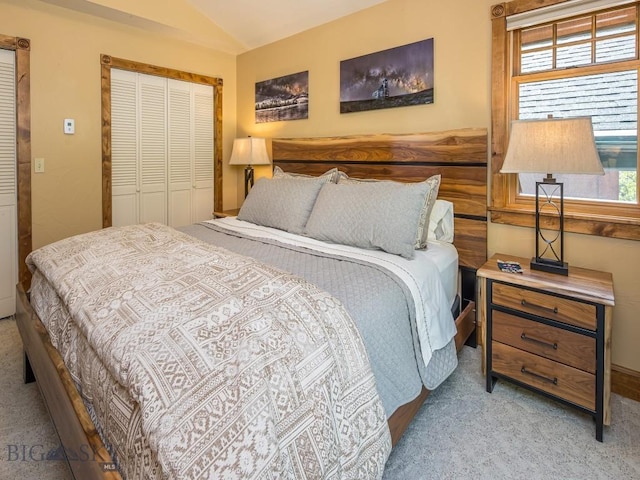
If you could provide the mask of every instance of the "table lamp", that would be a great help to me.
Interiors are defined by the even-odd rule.
[[[536,203],[535,214],[536,252],[529,268],[568,276],[568,265],[564,260],[564,216],[563,183],[556,181],[552,174],[591,174],[604,175],[604,171],[596,148],[591,117],[577,117],[575,118],[554,118],[531,120],[517,120],[512,122],[508,148],[500,173],[542,173],[547,175],[542,181],[536,182]],[[546,215],[558,217],[559,227],[557,231],[540,227],[540,217],[542,212]]]
[[[234,140],[231,157],[229,163],[231,165],[245,165],[245,199],[248,194],[249,190],[254,184],[254,174],[253,165],[266,165],[271,163],[267,151],[265,138],[249,137],[245,138],[238,138]]]

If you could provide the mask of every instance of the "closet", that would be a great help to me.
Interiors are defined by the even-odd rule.
[[[214,140],[213,111],[214,94],[212,86],[112,68],[111,73],[111,138],[112,186],[112,226],[151,222],[157,222],[176,227],[193,223],[211,218],[214,204]]]

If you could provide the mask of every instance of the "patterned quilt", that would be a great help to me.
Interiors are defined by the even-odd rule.
[[[32,271],[37,269],[56,290],[90,347],[114,379],[140,407],[141,428],[166,478],[186,479],[217,478],[380,478],[391,446],[387,424],[361,338],[340,301],[302,279],[157,224],[106,229],[66,239],[34,251],[27,260]]]

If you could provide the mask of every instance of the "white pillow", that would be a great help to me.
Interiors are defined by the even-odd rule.
[[[454,239],[454,218],[453,203],[447,200],[437,199],[433,206],[429,220],[428,233],[428,240],[437,240],[449,243],[453,243]]]

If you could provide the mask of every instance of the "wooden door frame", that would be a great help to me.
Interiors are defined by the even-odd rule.
[[[112,225],[112,181],[111,142],[111,68],[116,68],[144,74],[153,75],[196,83],[211,85],[214,90],[213,132],[214,136],[213,150],[214,176],[214,211],[222,210],[222,89],[223,83],[222,79],[152,65],[113,57],[102,53],[101,57],[102,121],[102,203],[103,229]]]
[[[26,292],[30,286],[31,274],[25,262],[26,257],[32,250],[32,213],[31,190],[31,169],[30,76],[30,40],[25,38],[8,36],[0,34],[0,48],[15,51],[16,93],[16,148],[17,222],[18,244],[18,280]]]

